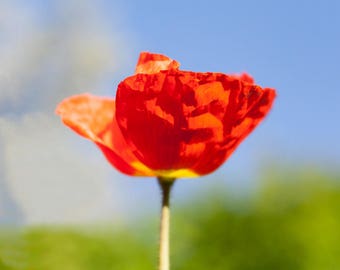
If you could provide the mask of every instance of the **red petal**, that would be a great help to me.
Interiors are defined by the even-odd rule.
[[[135,73],[142,73],[149,74],[156,73],[162,70],[174,69],[178,69],[180,64],[176,61],[171,59],[166,56],[159,54],[150,53],[146,52],[142,52],[140,55],[136,68]]]
[[[153,170],[173,170],[188,169],[200,174],[210,173],[222,164],[236,148],[239,143],[249,134],[268,112],[275,96],[274,90],[268,89],[263,90],[259,87],[251,84],[251,78],[244,75],[240,77],[226,75],[218,73],[198,73],[175,70],[170,70],[152,74],[138,74],[126,79],[118,85],[117,98],[117,121],[129,145],[136,149],[136,157]]]
[[[195,171],[201,174],[206,174],[215,170],[228,159],[230,155],[234,152],[237,147],[254,129],[264,118],[271,108],[273,102],[276,95],[274,89],[267,88],[260,91],[259,98],[254,103],[248,106],[245,110],[246,111],[244,115],[238,115],[236,111],[226,113],[224,125],[225,133],[224,142],[219,144],[208,144],[201,158],[194,167]],[[243,102],[247,103],[246,99],[250,97],[244,97]],[[235,117],[235,121],[230,121],[233,117]]]
[[[237,78],[245,82],[252,84],[254,84],[254,81],[253,76],[252,78],[249,74],[245,73],[243,73],[239,75],[233,75]]]
[[[148,170],[143,171],[136,168],[134,165],[140,163],[133,154],[133,150],[129,148],[124,139],[115,119],[115,102],[113,99],[93,96],[88,94],[83,94],[68,98],[61,102],[56,109],[56,113],[61,116],[63,122],[77,133],[97,144],[111,164],[123,173],[130,175],[148,175],[150,174]]]

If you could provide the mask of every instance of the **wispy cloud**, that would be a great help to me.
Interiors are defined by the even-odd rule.
[[[3,149],[2,154],[5,162],[2,166],[5,172],[6,184],[18,206],[23,213],[23,221],[27,223],[56,222],[74,222],[95,220],[97,218],[109,218],[108,212],[115,210],[111,206],[111,195],[106,184],[108,169],[104,162],[100,163],[97,157],[90,157],[92,150],[88,149],[77,150],[72,142],[66,138],[69,134],[66,129],[59,128],[58,119],[38,113],[26,114],[20,121],[12,121],[8,119],[0,119],[0,131],[2,135]]]
[[[57,103],[69,95],[88,91],[93,92],[108,74],[114,76],[127,52],[123,37],[106,25],[99,10],[94,8],[92,1],[69,1],[46,1],[54,6],[39,6],[11,1],[2,1],[0,5],[1,36],[0,43],[0,161],[0,189],[7,194],[0,198],[0,221],[32,223],[69,222],[77,222],[108,218],[113,214],[119,215],[118,210],[113,206],[110,191],[107,184],[109,166],[102,161],[98,151],[92,158],[92,148],[85,148],[70,141],[73,137],[54,115],[54,109]]]
[[[54,7],[49,9],[47,3],[45,8],[24,4],[19,5],[9,1],[1,3],[0,20],[3,26],[0,44],[0,104],[12,111],[50,109],[55,106],[55,101],[75,92],[86,91],[94,91],[98,82],[109,74],[114,74],[122,65],[122,60],[127,51],[125,43],[121,33],[113,32],[104,21],[99,10],[93,8],[89,1],[83,1],[76,6],[77,1],[67,1],[63,0],[55,3]],[[4,108],[0,112],[4,112]]]

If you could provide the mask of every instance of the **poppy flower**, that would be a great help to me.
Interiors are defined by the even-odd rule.
[[[163,55],[144,52],[140,56],[136,67],[135,74],[123,80],[118,86],[116,99],[108,97],[99,97],[88,94],[77,95],[66,99],[59,104],[56,111],[61,117],[63,122],[80,135],[94,142],[113,166],[123,173],[134,176],[153,176],[167,178],[194,177],[211,173],[224,163],[237,147],[265,117],[270,109],[276,94],[274,89],[264,88],[254,84],[253,80],[247,73],[239,76],[220,73],[183,71],[179,69],[179,63]]]

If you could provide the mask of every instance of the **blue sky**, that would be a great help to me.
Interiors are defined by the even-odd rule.
[[[134,51],[147,50],[164,53],[180,61],[183,69],[200,71],[249,72],[260,85],[277,88],[278,95],[273,112],[251,138],[249,144],[260,151],[270,152],[277,158],[287,162],[295,162],[301,160],[311,160],[321,164],[330,162],[339,165],[340,155],[340,145],[338,141],[340,130],[337,118],[340,116],[340,79],[340,1],[253,1],[170,1],[166,3],[153,1],[130,1],[124,5],[127,25],[137,41],[134,45]]]
[[[0,222],[2,198],[8,198],[4,210],[12,213],[13,205],[18,205],[16,211],[21,213],[28,223],[65,220],[72,221],[76,211],[79,215],[79,220],[95,219],[98,215],[102,217],[115,213],[123,215],[141,205],[148,209],[158,210],[158,192],[154,181],[131,179],[118,173],[108,165],[96,147],[66,129],[54,114],[55,105],[64,97],[83,92],[89,92],[100,95],[113,95],[119,81],[132,74],[140,51],[163,53],[180,62],[182,69],[197,71],[215,71],[229,73],[249,72],[259,85],[276,88],[278,95],[272,111],[262,124],[249,136],[220,170],[202,180],[182,181],[176,186],[174,195],[179,200],[199,194],[204,190],[223,183],[231,190],[249,189],[264,170],[273,166],[315,167],[324,170],[337,170],[340,165],[339,123],[340,109],[340,2],[335,0],[287,1],[154,1],[149,0],[111,1],[66,0],[54,1],[16,1],[4,0],[0,5],[0,98],[0,161],[0,189],[8,195],[0,197]],[[86,213],[76,210],[87,202],[91,212]],[[53,199],[63,196],[63,204],[57,203]]]

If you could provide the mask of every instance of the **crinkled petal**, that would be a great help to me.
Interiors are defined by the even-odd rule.
[[[212,172],[225,162],[236,149],[238,146],[255,128],[264,118],[270,110],[276,94],[274,89],[268,88],[261,90],[260,96],[255,103],[248,107],[245,114],[238,118],[236,117],[238,116],[234,111],[234,115],[229,115],[228,112],[225,116],[225,127],[224,140],[222,143],[212,144],[208,144],[198,161],[192,169],[199,174],[207,174]],[[229,121],[226,119],[235,117],[235,121]]]
[[[56,109],[56,113],[61,116],[63,122],[69,127],[82,136],[96,143],[110,163],[120,171],[129,175],[154,175],[149,169],[144,166],[142,166],[133,153],[133,151],[126,143],[124,137],[123,137],[115,119],[115,103],[114,99],[94,96],[89,94],[83,94],[70,97],[61,102]]]
[[[243,73],[239,75],[232,75],[239,79],[243,81],[243,82],[247,82],[248,83],[253,84],[255,83],[253,77],[246,73]]]
[[[180,64],[176,61],[166,56],[160,54],[156,54],[147,52],[142,52],[139,57],[136,68],[135,73],[140,73],[149,74],[156,73],[162,70],[174,69],[178,69]]]
[[[144,164],[156,171],[179,170],[189,170],[198,175],[210,173],[222,164],[236,148],[239,143],[247,136],[269,111],[275,95],[274,89],[262,89],[258,86],[251,84],[251,77],[245,74],[240,77],[227,75],[219,73],[199,73],[174,70],[170,69],[153,74],[137,74],[126,79],[118,86],[116,107],[118,111],[116,117],[124,137],[129,145],[136,149],[136,157]]]

